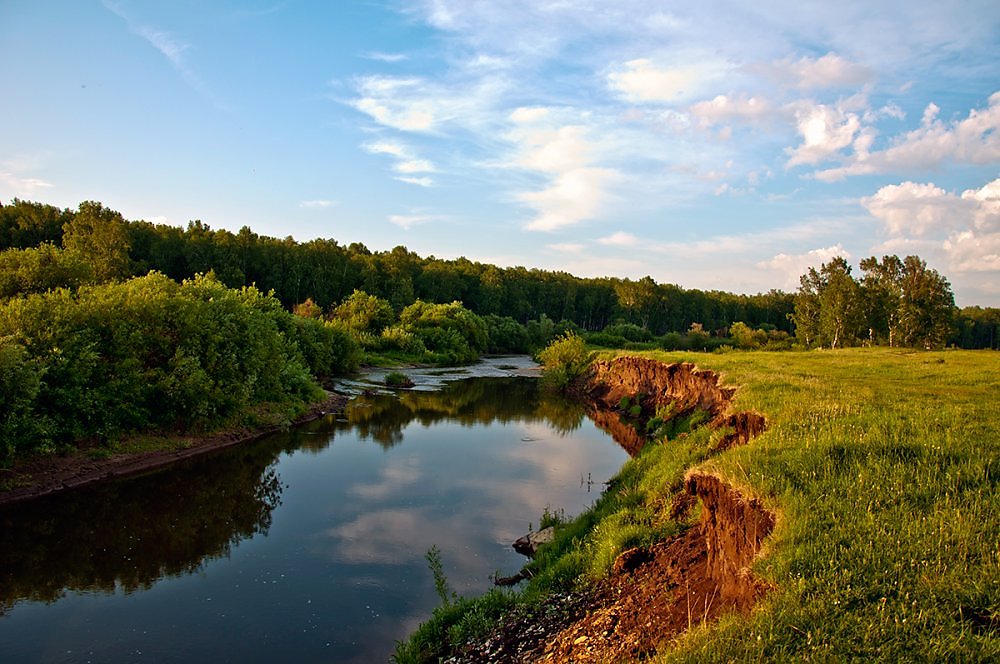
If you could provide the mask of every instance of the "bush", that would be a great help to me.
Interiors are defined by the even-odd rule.
[[[309,370],[325,376],[357,365],[357,347],[345,330],[314,320],[293,317],[275,298],[253,288],[229,289],[209,275],[178,283],[157,272],[124,282],[82,287],[75,293],[63,289],[0,302],[0,429],[5,436],[1,452],[8,460],[12,454],[69,447],[84,439],[110,443],[123,433],[160,428],[174,430],[217,425],[263,401],[297,407],[322,395]]]
[[[539,353],[538,358],[543,366],[544,376],[547,382],[560,389],[565,389],[576,379],[584,375],[592,360],[593,354],[587,350],[584,340],[579,335],[568,333],[555,340]]]

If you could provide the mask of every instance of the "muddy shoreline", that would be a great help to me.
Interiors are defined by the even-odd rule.
[[[242,428],[201,435],[170,437],[185,441],[182,448],[133,453],[117,453],[105,458],[93,458],[84,450],[65,456],[58,455],[20,461],[11,468],[0,470],[0,482],[15,484],[14,488],[0,491],[0,506],[54,494],[108,480],[135,475],[159,469],[185,459],[249,442],[281,430],[280,425],[261,428]],[[349,398],[339,393],[328,392],[327,398],[311,405],[292,425],[302,424],[343,409]]]

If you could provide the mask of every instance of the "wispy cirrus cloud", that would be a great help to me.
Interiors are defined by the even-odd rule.
[[[375,52],[367,52],[362,55],[363,58],[371,60],[389,63],[395,63],[407,60],[409,56],[405,54],[401,53]]]
[[[109,0],[102,0],[103,6],[123,20],[130,31],[143,39],[151,46],[161,53],[170,64],[180,75],[182,79],[188,85],[218,108],[222,110],[228,110],[228,105],[223,102],[195,71],[189,64],[184,56],[185,52],[193,49],[193,45],[184,41],[168,31],[157,28],[140,21],[126,11],[118,4]]]
[[[433,173],[437,170],[430,161],[415,156],[410,147],[402,143],[383,140],[364,144],[363,149],[372,154],[378,154],[389,155],[395,159],[391,169],[398,174],[395,178],[400,181],[425,187],[433,186],[433,179],[425,175],[417,177],[420,173]]]
[[[794,60],[789,58],[763,63],[755,63],[744,67],[747,72],[764,77],[776,83],[780,86],[802,90],[810,90],[822,88],[858,88],[870,82],[875,74],[869,67],[848,60],[832,52],[819,58],[805,56]]]
[[[320,199],[312,200],[301,201],[298,205],[299,208],[316,210],[319,209],[326,209],[338,205],[337,201]]]

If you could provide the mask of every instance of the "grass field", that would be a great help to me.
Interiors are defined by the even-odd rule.
[[[746,445],[713,456],[706,453],[711,443],[702,434],[653,446],[623,468],[620,482],[628,491],[608,492],[591,511],[565,526],[551,553],[539,556],[537,576],[519,598],[492,596],[467,605],[469,615],[531,601],[546,587],[556,587],[568,578],[589,579],[607,569],[620,548],[671,534],[661,514],[682,473],[691,468],[717,475],[746,494],[758,497],[777,515],[777,524],[753,570],[776,588],[747,616],[730,615],[715,624],[696,627],[660,650],[656,661],[1000,661],[1000,364],[1000,354],[988,351],[913,352],[888,349],[850,349],[838,351],[703,354],[645,353],[665,362],[687,361],[722,373],[724,383],[739,387],[733,409],[763,412],[769,429]],[[451,617],[453,639],[462,634],[462,618]]]
[[[712,628],[688,633],[677,650],[663,655],[662,661],[748,660],[759,659],[925,661],[1000,661],[1000,354],[987,351],[904,352],[885,349],[856,349],[833,352],[655,355],[665,361],[690,361],[721,372],[726,383],[740,386],[735,406],[767,414],[769,430],[747,445],[705,462],[702,466],[763,499],[778,515],[778,524],[755,571],[778,587],[749,618],[731,618]]]

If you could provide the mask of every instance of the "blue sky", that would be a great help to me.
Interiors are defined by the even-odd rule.
[[[842,254],[854,263],[867,255],[918,254],[951,280],[959,305],[1000,306],[1000,6],[995,1],[659,2],[652,0],[370,0],[322,2],[159,0],[3,0],[0,14],[0,201],[16,197],[72,207],[96,199],[129,217],[184,226],[189,220],[305,241],[320,236],[384,251],[401,244],[420,254],[566,271],[581,276],[649,277],[685,287],[754,293],[774,288],[794,290],[804,269]]]

